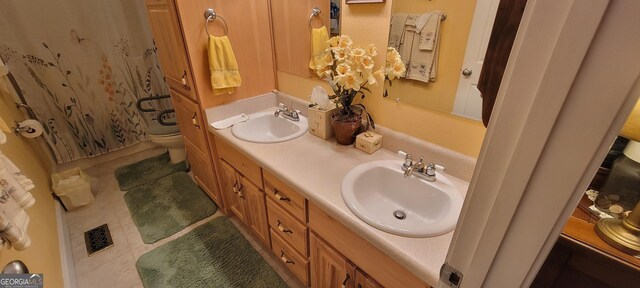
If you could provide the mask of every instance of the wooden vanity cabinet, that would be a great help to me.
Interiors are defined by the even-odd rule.
[[[218,156],[218,170],[224,199],[228,213],[236,216],[254,232],[304,285],[314,288],[332,288],[339,287],[362,288],[397,287],[431,287],[367,241],[356,234],[312,203],[272,173],[262,168],[237,149],[225,141],[211,134],[211,140]],[[257,183],[264,183],[264,193],[260,187]]]
[[[201,112],[201,107],[192,74],[189,57],[183,35],[183,31],[175,1],[171,0],[144,0],[145,5],[158,51],[158,57],[169,91],[179,127],[185,143],[185,150],[195,181],[220,207],[224,205],[215,172],[207,138],[206,121]]]

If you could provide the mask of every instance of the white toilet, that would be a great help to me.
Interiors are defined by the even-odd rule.
[[[167,126],[162,125],[155,121],[147,128],[147,134],[150,141],[168,149],[171,163],[175,164],[184,161],[186,157],[184,146],[183,138],[177,125]]]

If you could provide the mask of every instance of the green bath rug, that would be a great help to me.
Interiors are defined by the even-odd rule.
[[[284,281],[262,257],[254,249],[237,229],[226,217],[217,217],[209,222],[178,238],[144,254],[139,258],[136,264],[138,272],[145,287],[241,287],[254,288],[263,287],[267,288],[288,287]]]
[[[115,175],[118,183],[121,190],[124,191],[152,182],[160,178],[173,173],[187,170],[186,164],[184,161],[176,164],[172,164],[168,153],[164,153],[138,162],[121,167],[115,170]]]
[[[150,244],[174,234],[188,226],[215,213],[218,207],[196,184],[186,172],[178,172],[159,179],[151,183],[130,190],[125,193],[124,198],[132,218],[140,233],[144,243]]]

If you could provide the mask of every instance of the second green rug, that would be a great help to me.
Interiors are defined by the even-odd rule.
[[[225,217],[218,217],[200,226],[185,235],[144,254],[138,259],[136,266],[145,287],[229,287],[266,288],[289,287],[264,259],[260,256],[231,222]]]
[[[174,234],[188,226],[215,213],[218,209],[215,204],[196,184],[189,175],[183,172],[177,172],[142,186],[130,190],[125,193],[124,198],[132,218],[140,233],[144,243],[150,244]]]
[[[184,171],[187,169],[185,161],[175,164],[171,164],[168,152],[160,155],[152,157],[115,169],[115,176],[118,182],[120,189],[124,191],[149,183],[153,182],[158,179],[167,175],[180,171]]]

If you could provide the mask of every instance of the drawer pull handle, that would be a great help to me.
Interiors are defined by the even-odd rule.
[[[181,81],[182,85],[187,86],[187,79],[186,81],[187,73],[185,69],[184,72],[181,78]]]
[[[346,288],[347,286],[348,281],[350,278],[350,276],[347,272],[346,277],[342,284],[342,288]]]
[[[277,200],[284,201],[290,201],[290,198],[286,197],[287,196],[282,196],[279,190],[275,189],[274,190],[274,196]]]
[[[292,234],[293,232],[291,230],[283,228],[285,227],[283,225],[282,227],[282,222],[279,220],[277,220],[277,226],[278,230],[284,233],[288,233]]]
[[[232,189],[235,194],[239,193],[238,192],[238,181],[237,179],[233,185],[233,188]]]
[[[291,260],[288,259],[285,255],[283,251],[281,251],[281,255],[280,257],[282,261],[286,264],[291,264],[295,265],[295,262]]]
[[[194,112],[194,114],[192,118],[192,123],[195,127],[200,128],[200,125],[198,123],[197,118],[196,120],[197,116],[197,112]]]

